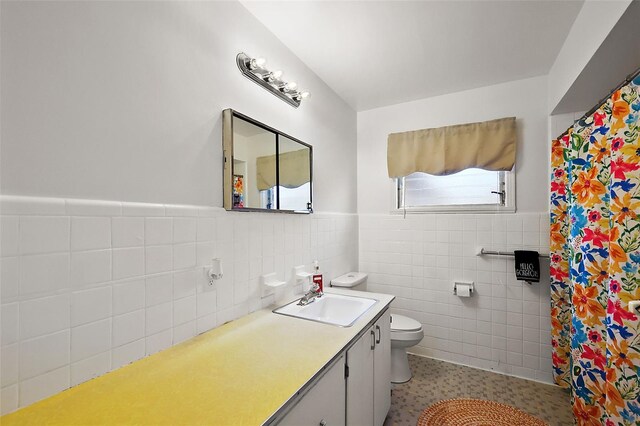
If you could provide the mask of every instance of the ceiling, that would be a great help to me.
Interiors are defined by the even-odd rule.
[[[358,111],[509,81],[547,74],[557,55],[582,5],[582,1],[363,1],[269,1],[241,0],[242,4],[351,106]]]
[[[594,55],[564,96],[552,112],[554,114],[584,111],[596,106],[605,97],[609,97],[610,91],[616,87],[631,73],[640,69],[640,24],[640,1],[635,1],[630,4],[628,8],[600,46]]]

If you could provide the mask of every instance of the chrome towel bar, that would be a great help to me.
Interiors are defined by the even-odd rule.
[[[476,254],[479,256],[486,255],[507,256],[513,257],[514,256],[514,252],[494,251],[490,250],[486,250],[482,247],[479,252]],[[539,254],[540,259],[541,258],[550,258],[550,256],[546,254]]]

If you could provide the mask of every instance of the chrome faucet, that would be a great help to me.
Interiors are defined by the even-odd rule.
[[[322,297],[323,293],[320,289],[320,287],[316,282],[312,282],[310,290],[300,299],[297,305],[302,306],[308,305],[308,304],[313,302],[317,298]]]

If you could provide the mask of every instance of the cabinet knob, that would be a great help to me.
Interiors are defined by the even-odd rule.
[[[327,426],[327,422],[323,419],[319,422],[319,426]]]

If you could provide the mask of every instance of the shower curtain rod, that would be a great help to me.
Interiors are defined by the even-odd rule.
[[[592,114],[614,93],[640,75],[640,68],[638,68],[627,76],[626,79],[609,92],[607,95],[597,102],[595,106],[588,111],[577,120],[574,121],[579,121]],[[556,140],[560,139],[568,133],[569,128],[566,130],[557,137]]]

